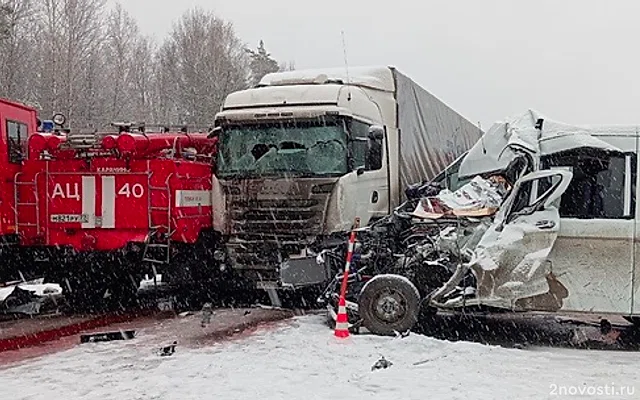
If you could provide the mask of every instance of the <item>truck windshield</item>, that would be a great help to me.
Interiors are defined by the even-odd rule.
[[[338,176],[347,173],[347,136],[341,120],[327,120],[323,119],[288,121],[273,123],[231,125],[224,128],[220,138],[220,151],[218,155],[218,175],[224,178],[271,175]]]

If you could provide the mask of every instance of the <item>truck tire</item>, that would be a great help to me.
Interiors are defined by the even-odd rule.
[[[411,329],[417,321],[420,305],[420,294],[414,285],[405,277],[398,275],[385,274],[376,276],[369,281],[362,289],[359,299],[359,314],[363,322],[363,326],[373,333],[379,335],[394,335],[398,332],[405,332]]]

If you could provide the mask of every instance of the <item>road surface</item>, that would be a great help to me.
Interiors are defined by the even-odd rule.
[[[241,335],[230,341],[194,342],[187,346],[178,346],[173,356],[161,357],[156,354],[158,345],[171,339],[160,331],[146,330],[133,340],[79,345],[67,350],[0,369],[0,388],[7,399],[137,399],[306,399],[467,399],[640,398],[640,371],[637,353],[532,347],[523,350],[468,342],[453,342],[412,334],[405,338],[378,337],[369,335],[353,335],[346,340],[335,339],[325,324],[323,316],[309,315],[272,323]],[[388,368],[371,371],[372,367],[383,356],[394,364]]]

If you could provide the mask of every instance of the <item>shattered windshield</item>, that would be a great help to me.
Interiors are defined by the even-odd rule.
[[[226,127],[221,136],[221,149],[218,162],[219,168],[218,174],[222,177],[292,174],[311,176],[338,176],[347,173],[347,137],[342,120],[319,118],[312,120],[285,121],[269,123],[233,125]]]

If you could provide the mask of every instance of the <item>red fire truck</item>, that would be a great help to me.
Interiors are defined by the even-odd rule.
[[[45,276],[48,281],[60,283],[65,291],[65,297],[78,307],[87,308],[120,305],[133,301],[141,278],[145,274],[163,273],[163,279],[176,283],[201,283],[210,288],[217,271],[213,255],[219,242],[213,229],[212,165],[218,139],[208,137],[207,133],[188,133],[186,129],[174,132],[164,129],[158,132],[150,132],[142,126],[135,127],[130,124],[116,124],[117,132],[83,133],[64,128],[64,117],[58,113],[52,121],[38,121],[35,109],[0,99],[0,235],[2,242],[0,281],[21,276]]]

